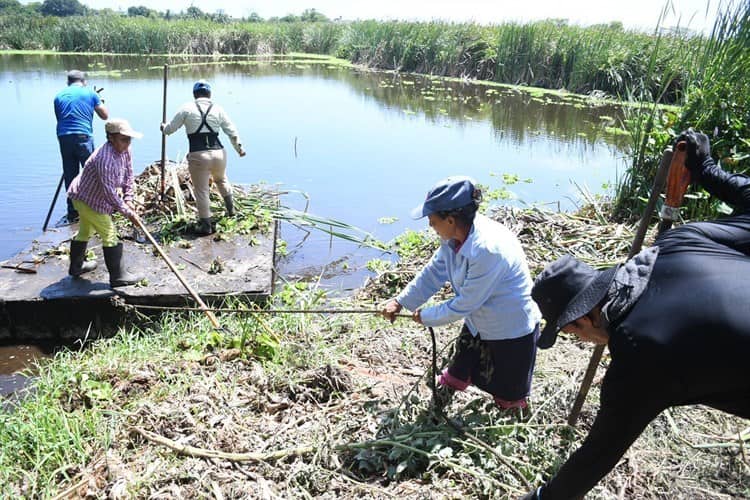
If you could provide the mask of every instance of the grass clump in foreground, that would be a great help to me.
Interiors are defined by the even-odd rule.
[[[534,381],[531,411],[521,418],[499,412],[486,396],[472,389],[455,397],[445,412],[465,433],[459,433],[431,410],[428,381],[432,342],[424,329],[406,319],[392,325],[372,315],[254,315],[229,313],[219,316],[225,331],[215,332],[203,316],[166,314],[153,321],[122,327],[114,338],[98,340],[81,352],[64,351],[42,367],[35,391],[15,407],[0,410],[0,487],[2,496],[50,497],[64,491],[93,496],[179,497],[268,495],[281,497],[398,498],[506,498],[521,494],[556,470],[585,435],[596,411],[596,389],[585,404],[578,430],[567,427],[564,422],[589,357],[589,347],[564,336],[552,350],[540,352]],[[671,409],[655,420],[623,459],[592,493],[593,498],[717,498],[746,496],[750,493],[743,440],[748,438],[747,422],[704,408]],[[584,258],[602,254],[614,261],[626,253],[634,228],[595,223],[586,215],[551,214],[537,210],[505,211],[494,214],[520,235],[534,269],[565,251]],[[353,304],[322,303],[326,299],[316,288],[291,286],[283,289],[284,304],[315,308],[372,308],[372,302],[383,300],[380,283],[391,273],[411,273],[422,264],[416,256],[406,267],[384,270]],[[455,326],[436,330],[440,364],[445,361],[459,328]]]

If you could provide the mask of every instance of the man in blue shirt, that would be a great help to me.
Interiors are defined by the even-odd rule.
[[[57,121],[57,133],[63,165],[63,173],[66,189],[77,175],[94,149],[92,124],[94,111],[103,120],[108,119],[108,112],[101,99],[97,93],[86,86],[86,75],[80,70],[70,70],[67,75],[68,86],[56,95],[54,102],[54,108]],[[68,198],[67,216],[71,223],[79,216]]]

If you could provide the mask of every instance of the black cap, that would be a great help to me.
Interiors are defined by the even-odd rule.
[[[532,291],[532,297],[537,304],[546,322],[545,326],[537,343],[538,347],[545,349],[550,347],[554,344],[560,328],[585,315],[596,307],[605,296],[614,277],[617,267],[613,267],[603,271],[599,271],[567,254],[547,266],[536,278]]]

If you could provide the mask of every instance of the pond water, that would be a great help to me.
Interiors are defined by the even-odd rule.
[[[551,209],[572,209],[580,196],[579,186],[599,194],[616,176],[624,147],[606,128],[616,124],[621,111],[611,106],[594,106],[585,101],[422,76],[363,71],[316,60],[257,60],[237,58],[173,58],[142,56],[0,54],[0,85],[5,101],[0,128],[4,143],[1,165],[5,176],[0,186],[0,261],[10,258],[38,237],[61,173],[52,102],[55,94],[65,86],[66,71],[75,68],[89,72],[89,84],[101,88],[111,116],[127,118],[145,137],[132,143],[135,173],[162,157],[159,125],[162,116],[163,64],[169,64],[167,114],[169,119],[183,102],[190,100],[193,81],[203,77],[212,83],[214,100],[226,108],[238,128],[249,155],[241,159],[229,148],[229,180],[242,185],[263,182],[308,195],[310,213],[356,225],[384,242],[405,231],[427,227],[425,220],[410,220],[409,211],[423,199],[428,188],[439,179],[454,174],[470,175],[492,190],[502,190],[513,197],[502,202],[518,204],[548,203]],[[284,224],[280,236],[288,242],[289,255],[280,262],[279,274],[286,279],[317,278],[331,289],[345,290],[361,285],[366,274],[364,263],[383,254],[314,232],[310,235]],[[12,374],[43,354],[36,346],[10,346],[0,353],[0,374]],[[188,145],[182,131],[167,139],[167,158],[181,161]],[[25,377],[2,375],[0,389],[9,393],[26,383]],[[303,209],[307,200],[299,193],[284,197],[282,204]],[[95,144],[105,141],[103,123],[95,117]],[[64,197],[58,199],[52,222],[64,216]]]
[[[622,152],[617,137],[605,132],[618,119],[619,111],[612,106],[591,106],[582,101],[463,82],[449,82],[422,76],[362,71],[313,60],[280,61],[233,58],[171,58],[144,56],[104,56],[0,54],[0,82],[5,104],[0,129],[5,144],[2,157],[4,180],[0,187],[0,260],[10,258],[39,234],[61,172],[52,101],[56,93],[65,86],[65,71],[75,67],[89,72],[89,85],[100,87],[111,117],[126,117],[145,137],[132,143],[136,174],[161,156],[159,125],[162,116],[163,64],[169,63],[167,110],[168,120],[182,103],[191,99],[192,82],[203,77],[212,83],[214,100],[225,107],[237,126],[249,155],[241,159],[229,148],[228,176],[233,183],[246,184],[262,181],[309,195],[311,213],[351,223],[386,241],[407,229],[424,229],[425,221],[412,221],[408,215],[433,183],[447,175],[468,174],[492,189],[507,189],[517,198],[509,203],[551,203],[551,208],[571,209],[580,195],[578,184],[596,194],[615,179]],[[348,288],[362,283],[362,264],[377,254],[314,232],[302,242],[302,233],[284,225],[281,235],[289,244],[290,255],[282,264],[281,274],[291,277],[336,274],[333,287]],[[167,139],[167,158],[178,161],[184,157],[188,143],[182,130]],[[284,199],[283,204],[302,209],[305,199],[297,193]],[[95,117],[95,144],[104,142],[103,122]],[[62,196],[51,221],[57,221],[65,213]],[[521,181],[511,185],[514,175]]]

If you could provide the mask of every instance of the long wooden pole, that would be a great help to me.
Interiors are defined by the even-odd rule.
[[[49,221],[58,197],[62,185],[64,180],[64,173],[61,177],[56,190],[43,226],[43,232],[45,232],[48,226]],[[73,221],[68,221],[71,222]]]
[[[161,148],[161,166],[160,171],[161,175],[160,194],[160,201],[163,202],[165,195],[165,176],[166,154],[166,134],[162,133]],[[162,123],[166,123],[167,117],[167,112],[166,108],[167,104],[167,90],[168,68],[168,64],[165,64],[163,74],[163,106]]]
[[[648,227],[657,202],[666,182],[673,156],[672,148],[668,147],[664,151],[655,176],[650,196],[645,208],[628,255],[628,260],[640,252]],[[577,395],[567,421],[569,426],[575,426],[584,402],[588,393],[600,361],[604,353],[605,345],[597,345],[594,349]]]
[[[209,319],[215,328],[220,329],[221,327],[216,317],[196,292],[180,273],[172,261],[153,237],[140,219],[136,217],[137,225],[157,251],[169,268],[196,302]]]

